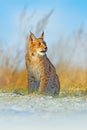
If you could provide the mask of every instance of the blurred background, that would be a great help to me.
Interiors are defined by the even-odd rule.
[[[50,0],[35,0],[37,1],[31,0],[17,0],[19,1],[13,0],[0,0],[0,55],[0,91],[10,91],[23,92],[27,92],[27,76],[25,62],[25,55],[26,51],[25,46],[25,35],[29,35],[30,31],[34,33],[37,37],[44,31],[45,35],[45,40],[47,44],[48,48],[48,50],[47,54],[49,58],[52,62],[56,68],[57,72],[59,76],[61,87],[61,93],[66,95],[68,94],[72,95],[73,94],[78,96],[79,95],[87,95],[87,14],[86,16],[87,8],[87,4],[86,0],[54,0],[56,1]]]

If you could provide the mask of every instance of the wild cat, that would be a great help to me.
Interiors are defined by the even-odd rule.
[[[44,40],[44,31],[41,36],[39,38],[35,38],[37,37],[32,33],[31,32],[29,37],[28,35],[26,38],[26,50],[27,50],[25,58],[27,71],[28,77],[28,93],[31,93],[35,91],[39,91],[39,93],[47,93],[52,95],[59,94],[60,89],[60,85],[58,76],[57,76],[55,68],[48,58],[46,54],[47,50],[47,46],[45,41]]]

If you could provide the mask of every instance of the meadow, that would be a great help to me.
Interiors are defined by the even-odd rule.
[[[51,45],[51,48],[55,48],[50,50],[49,50],[48,54],[47,54],[50,60],[53,61],[54,66],[56,67],[57,73],[59,77],[61,87],[60,91],[60,95],[65,95],[63,96],[72,95],[78,96],[85,95],[86,97],[87,93],[87,60],[87,51],[86,47],[87,47],[86,43],[87,39],[86,36],[87,32],[85,32],[85,30],[83,26],[80,27],[69,35],[67,36],[60,36],[56,43]],[[0,91],[3,92],[14,92],[27,94],[28,93],[27,83],[27,74],[25,64],[25,44],[23,41],[23,45],[22,49],[19,45],[21,41],[21,39],[20,37],[18,43],[18,44],[12,45],[9,45],[6,43],[3,44],[1,40],[0,49]],[[49,19],[53,12],[53,10],[52,10],[46,14],[43,18],[38,21],[37,25],[33,29],[36,34],[40,34],[45,27],[47,26]],[[24,13],[24,9],[21,15],[21,21],[20,28],[22,23],[22,27],[23,26],[21,30],[24,37],[25,37],[26,28],[33,25],[28,25],[31,23],[29,23],[27,15]],[[34,14],[32,12],[32,18]],[[24,25],[23,23],[24,20]],[[8,51],[9,49],[9,53]]]

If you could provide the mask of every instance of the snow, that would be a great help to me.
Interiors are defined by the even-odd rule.
[[[13,93],[0,93],[0,130],[55,130],[53,129],[58,130],[87,130],[87,99],[84,97],[61,97],[57,98],[50,96],[38,95],[36,96],[30,95],[23,96],[19,94]]]

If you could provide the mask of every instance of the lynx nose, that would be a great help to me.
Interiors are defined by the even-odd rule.
[[[45,47],[45,50],[47,50],[47,47]]]

